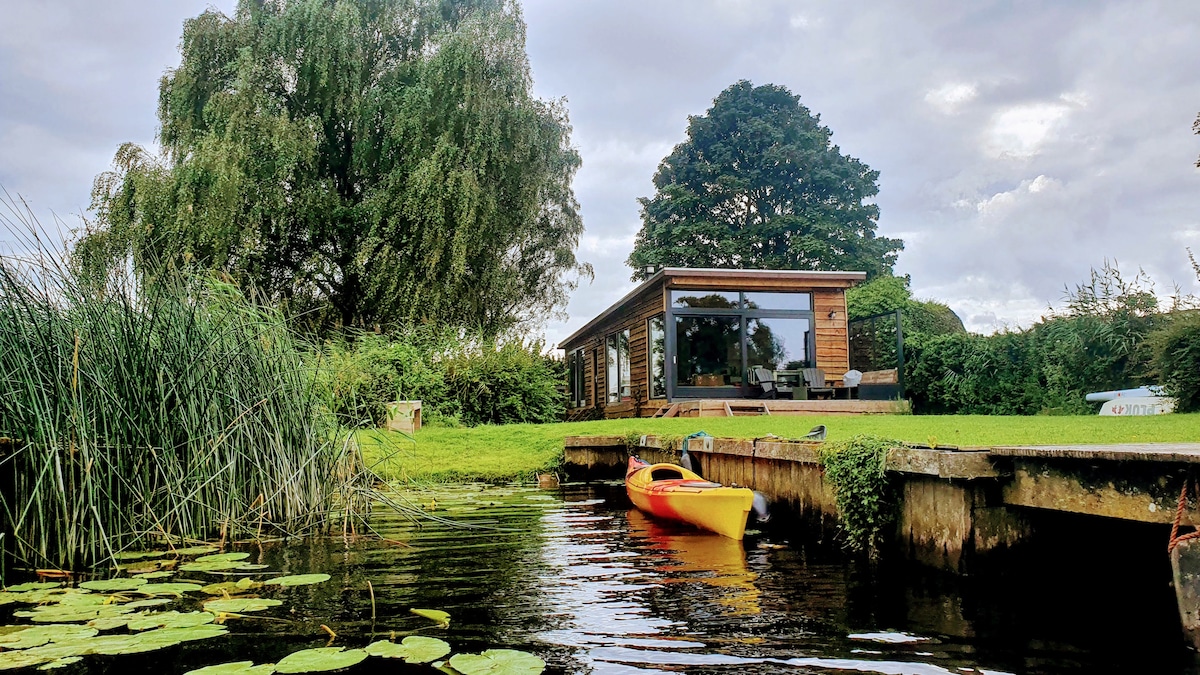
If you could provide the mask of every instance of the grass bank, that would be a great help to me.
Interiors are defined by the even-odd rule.
[[[952,416],[758,417],[614,420],[536,425],[524,424],[454,429],[426,427],[411,440],[399,434],[380,431],[361,431],[358,437],[366,459],[379,475],[389,480],[444,482],[471,480],[498,481],[529,480],[538,472],[553,469],[561,460],[564,437],[578,435],[632,435],[651,434],[678,438],[703,429],[714,436],[752,438],[773,434],[786,438],[800,437],[814,425],[825,424],[831,441],[860,434],[872,434],[905,441],[957,447],[1002,445],[1091,444],[1147,442],[1200,442],[1200,414],[1177,414],[1148,417],[1057,416]]]

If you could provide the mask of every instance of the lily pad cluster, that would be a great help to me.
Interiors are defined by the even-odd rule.
[[[84,581],[75,589],[56,582],[34,582],[14,585],[0,591],[0,606],[17,605],[12,615],[29,623],[0,627],[0,670],[34,667],[52,669],[76,663],[85,656],[130,654],[161,649],[189,641],[213,638],[227,633],[224,621],[281,605],[283,601],[247,595],[269,584],[278,588],[326,582],[331,578],[325,574],[280,576],[260,582],[246,577],[235,582],[203,583],[162,581],[183,570],[214,574],[263,570],[266,566],[247,563],[248,553],[215,554],[216,548],[206,546],[168,551],[116,553],[121,570],[136,575]],[[188,596],[218,596],[196,611],[181,611],[164,608]],[[182,555],[200,556],[190,561],[180,561]],[[137,567],[154,564],[152,572]]]
[[[251,660],[214,665],[190,671],[184,675],[267,675],[271,673],[291,674],[334,671],[354,666],[370,657],[400,659],[409,664],[430,664],[449,675],[538,675],[546,668],[543,660],[529,653],[506,649],[492,649],[479,654],[456,654],[447,661],[437,661],[451,652],[450,645],[443,640],[422,636],[407,636],[399,643],[384,640],[375,642],[362,649],[347,649],[340,647],[331,647],[307,649],[289,654],[275,664],[254,664]]]
[[[253,593],[264,588],[283,588],[329,582],[329,574],[288,575],[258,580],[245,576],[237,580],[205,584],[188,581],[160,581],[183,571],[212,574],[261,574],[265,566],[247,563],[247,553],[217,553],[210,546],[170,551],[118,553],[119,567],[132,576],[86,581],[71,589],[55,582],[24,583],[0,590],[0,606],[19,605],[13,616],[29,623],[0,627],[0,671],[34,667],[47,671],[75,664],[90,655],[121,655],[155,651],[191,641],[211,639],[228,633],[224,621],[281,606],[282,600],[258,597]],[[546,664],[533,654],[497,648],[478,654],[456,654],[441,662],[452,651],[449,643],[432,637],[409,635],[399,642],[380,640],[360,649],[327,646],[295,652],[270,665],[243,661],[214,665],[190,671],[189,675],[258,675],[336,671],[354,666],[370,657],[401,660],[410,664],[428,664],[450,675],[539,675]],[[414,609],[410,611],[446,629],[452,617],[442,610]],[[194,600],[205,595],[211,598],[200,603],[201,609],[190,611],[165,608],[190,596]],[[179,555],[199,555],[191,561],[180,561]]]

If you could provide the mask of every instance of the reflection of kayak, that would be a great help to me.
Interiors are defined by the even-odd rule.
[[[635,509],[627,512],[627,521],[631,535],[644,542],[647,549],[664,558],[667,563],[654,568],[666,576],[657,581],[666,584],[700,585],[709,589],[711,598],[731,615],[749,615],[762,613],[759,601],[760,593],[756,586],[757,575],[749,569],[742,542],[726,537],[699,531],[680,531]]]
[[[746,488],[727,487],[705,480],[698,475],[674,464],[650,464],[631,456],[625,481],[628,495],[636,507],[646,513],[661,518],[685,522],[736,540],[742,540],[754,493]]]

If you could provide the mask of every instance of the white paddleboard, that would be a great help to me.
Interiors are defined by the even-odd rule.
[[[1105,402],[1100,409],[1099,414],[1103,416],[1135,416],[1164,414],[1173,412],[1175,408],[1175,398],[1161,396],[1146,396],[1142,397],[1122,397]]]

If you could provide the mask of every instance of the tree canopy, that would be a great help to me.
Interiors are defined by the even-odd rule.
[[[279,302],[325,326],[421,321],[467,325],[493,334],[561,307],[579,274],[591,273],[573,254],[583,227],[570,183],[581,162],[570,142],[565,104],[532,96],[523,20],[516,0],[242,0],[232,18],[212,9],[184,23],[180,64],[161,79],[159,106],[161,157],[131,144],[118,149],[113,170],[97,177],[92,194],[97,218],[76,247],[79,263],[95,272],[131,258],[136,266],[155,258],[226,270],[272,302]]]
[[[689,117],[687,138],[662,161],[654,178],[655,196],[641,199],[643,224],[627,262],[634,270],[633,280],[644,279],[646,266],[666,266],[867,271],[870,276],[889,273],[903,244],[901,240],[876,236],[879,208],[869,200],[877,194],[878,173],[832,144],[831,133],[787,88],[770,84],[756,87],[743,79],[722,92],[705,115]]]

